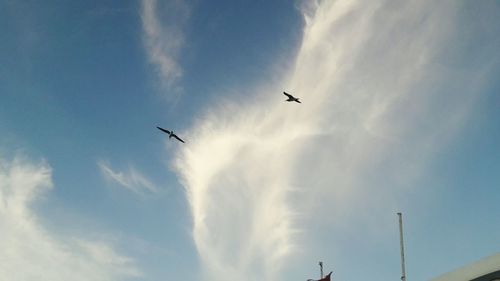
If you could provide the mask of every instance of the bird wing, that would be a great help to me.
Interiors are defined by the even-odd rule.
[[[289,98],[293,98],[293,96],[285,92],[282,93],[285,95]]]
[[[174,134],[173,136],[178,140],[183,143],[185,143],[185,141],[184,141],[176,135]]]
[[[172,133],[171,132],[167,130],[160,127],[157,127],[158,129],[168,134]]]

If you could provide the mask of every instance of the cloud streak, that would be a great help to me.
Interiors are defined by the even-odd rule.
[[[157,187],[148,179],[141,173],[137,171],[134,167],[130,166],[127,172],[114,171],[107,162],[103,161],[99,161],[97,164],[101,171],[103,175],[106,179],[119,185],[137,194],[142,195],[146,193],[154,193],[158,191]]]
[[[121,280],[141,276],[141,272],[137,268],[133,260],[117,253],[109,243],[96,241],[90,241],[77,235],[72,237],[62,236],[48,231],[40,221],[38,214],[33,211],[30,205],[46,192],[53,188],[51,177],[51,168],[45,163],[32,163],[20,157],[10,161],[0,158],[0,232],[2,233],[0,259],[0,275],[7,280],[22,280],[26,281],[37,280],[90,280],[94,281]]]
[[[258,99],[243,105],[228,103],[213,109],[196,124],[190,133],[193,140],[177,155],[176,166],[190,203],[193,219],[193,237],[208,280],[285,280],[291,276],[282,275],[285,264],[293,256],[308,261],[308,252],[320,247],[316,241],[321,240],[320,234],[308,232],[309,228],[322,228],[322,232],[338,231],[337,237],[328,237],[329,249],[343,249],[342,239],[354,223],[367,226],[371,230],[380,228],[380,224],[370,226],[373,216],[394,212],[398,207],[397,198],[409,189],[431,160],[434,153],[456,134],[471,110],[484,82],[479,77],[489,70],[486,63],[470,69],[452,70],[444,53],[454,42],[454,25],[460,4],[452,1],[435,2],[355,1],[318,1],[303,13],[306,20],[302,45],[297,57],[295,67],[282,83],[287,89],[276,86],[257,90]],[[283,103],[282,89],[302,98],[302,105]],[[324,213],[329,215],[318,219],[316,213]],[[363,214],[356,212],[362,206]]]
[[[155,65],[160,79],[162,83],[169,88],[173,86],[182,75],[182,69],[178,62],[178,55],[184,43],[184,37],[182,31],[182,27],[188,18],[189,12],[187,7],[183,1],[168,1],[168,3],[163,3],[166,7],[160,6],[156,0],[141,0],[141,15],[143,30],[143,38],[148,58],[151,64]],[[165,17],[160,17],[158,11],[166,12],[161,14]]]

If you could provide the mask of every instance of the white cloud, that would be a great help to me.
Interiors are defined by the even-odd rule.
[[[156,192],[158,190],[154,184],[141,173],[134,168],[135,167],[130,166],[127,172],[117,172],[113,170],[107,162],[103,161],[99,161],[97,164],[105,178],[113,182],[118,184],[123,187],[138,194],[143,194],[146,192]]]
[[[182,69],[178,61],[178,57],[180,50],[184,43],[184,38],[182,28],[188,17],[189,13],[187,6],[183,1],[169,1],[162,3],[165,7],[163,7],[155,0],[142,0],[142,6],[141,15],[144,35],[143,36],[146,50],[150,62],[157,67],[158,73],[162,82],[168,87],[172,87],[175,83],[182,75]]]
[[[272,89],[263,89],[253,103],[215,108],[190,131],[192,141],[178,155],[176,166],[186,189],[193,217],[193,237],[209,280],[268,280],[286,280],[280,269],[296,249],[306,259],[308,248],[314,249],[320,237],[305,230],[310,227],[323,227],[323,231],[331,231],[331,227],[343,227],[336,237],[328,237],[329,249],[334,249],[332,255],[339,255],[335,250],[345,246],[340,239],[353,224],[371,225],[373,217],[388,212],[393,215],[399,206],[395,201],[422,172],[434,152],[447,142],[462,125],[483,83],[478,77],[485,71],[484,65],[459,71],[450,69],[442,55],[453,44],[454,26],[459,3],[452,1],[439,2],[421,1],[404,2],[339,0],[335,1],[317,1],[317,10],[307,12],[303,42],[293,71],[284,83],[287,91],[301,98],[302,104],[289,104],[282,101],[286,98]],[[381,227],[378,223],[367,228],[372,230]]]
[[[142,275],[132,259],[119,255],[107,242],[86,241],[83,237],[73,237],[62,236],[48,231],[40,221],[39,216],[29,206],[42,195],[53,187],[51,180],[51,168],[45,163],[32,163],[19,157],[11,161],[0,158],[0,231],[1,235],[0,244],[0,276],[6,280],[20,280],[24,281],[47,280],[57,281],[72,280],[87,280],[98,281],[121,280]]]

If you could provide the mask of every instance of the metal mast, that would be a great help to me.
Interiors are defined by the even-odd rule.
[[[404,252],[403,230],[402,214],[403,213],[398,212],[397,214],[399,218],[399,222],[400,240],[401,258],[401,266],[402,274],[401,279],[402,281],[406,281],[405,265]]]
[[[324,278],[323,277],[323,262],[321,261],[319,261],[320,271],[320,279]]]

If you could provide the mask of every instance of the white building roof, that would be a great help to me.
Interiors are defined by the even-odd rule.
[[[430,281],[469,281],[477,279],[477,281],[492,281],[496,280],[500,281],[500,253],[484,258],[474,263],[465,266],[448,273],[442,275],[436,278]]]

